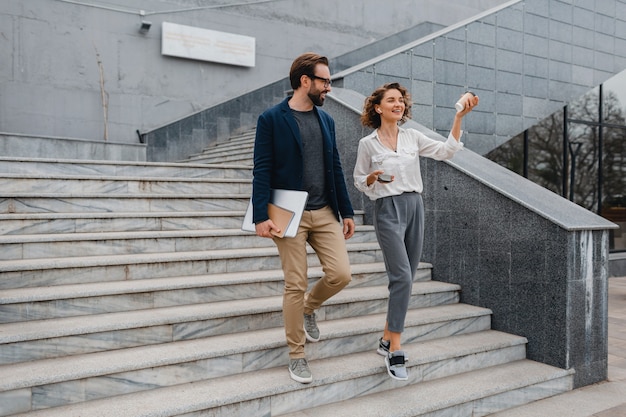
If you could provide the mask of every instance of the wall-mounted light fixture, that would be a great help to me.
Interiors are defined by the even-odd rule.
[[[139,30],[140,34],[146,34],[150,29],[152,24],[151,22],[144,19],[145,15],[146,17],[146,12],[143,10],[139,10],[139,15],[141,19],[141,24]]]
[[[149,21],[142,20],[141,23],[139,31],[140,33],[145,34],[150,30],[152,23]]]

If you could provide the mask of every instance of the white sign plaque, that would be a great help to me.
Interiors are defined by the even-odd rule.
[[[171,56],[250,67],[255,67],[255,38],[246,36],[181,25],[167,22],[162,22],[162,54]]]

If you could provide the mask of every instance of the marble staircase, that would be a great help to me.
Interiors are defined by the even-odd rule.
[[[251,189],[251,158],[253,134],[247,132],[180,163],[157,163],[0,158],[0,373],[0,416],[321,416],[418,416],[481,416],[572,389],[572,372],[526,360],[526,338],[491,330],[491,310],[460,303],[460,286],[431,280],[431,266],[423,263],[416,277],[403,339],[409,358],[410,380],[402,384],[387,377],[383,359],[374,351],[384,322],[387,298],[386,275],[373,229],[357,215],[357,233],[347,242],[354,278],[347,288],[327,302],[317,313],[323,340],[305,347],[315,381],[305,386],[289,379],[281,311],[282,273],[273,242],[239,230]],[[323,275],[317,259],[310,250],[310,283]]]
[[[205,149],[201,152],[190,156],[186,161],[198,163],[224,163],[222,162],[238,163],[248,165],[252,165],[252,154],[253,154],[255,130],[245,130],[230,138],[228,142],[214,145]]]

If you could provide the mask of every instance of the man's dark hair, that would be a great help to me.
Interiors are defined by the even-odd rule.
[[[303,75],[315,75],[314,71],[317,64],[321,64],[329,66],[328,58],[315,53],[308,52],[301,55],[294,60],[291,67],[289,76],[292,89],[296,90],[301,84],[300,80]]]

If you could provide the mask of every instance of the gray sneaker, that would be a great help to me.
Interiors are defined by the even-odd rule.
[[[312,375],[308,366],[307,360],[304,358],[300,358],[298,359],[290,359],[289,365],[289,369],[290,377],[294,380],[298,382],[306,384],[312,382]]]
[[[320,332],[318,327],[316,323],[316,317],[314,312],[310,315],[304,314],[304,328],[307,340],[311,342],[318,342],[320,339]]]
[[[377,353],[383,356],[388,356],[390,349],[390,341],[386,341],[381,337],[379,340],[379,345],[377,351]],[[409,360],[408,356],[405,353],[405,362],[408,362]]]
[[[379,340],[379,345],[377,351],[377,353],[383,356],[387,356],[389,353],[390,345],[390,341],[386,341],[381,337]]]
[[[399,351],[391,352],[385,357],[385,362],[388,373],[390,377],[394,379],[403,381],[408,380],[408,376],[407,369],[405,363],[405,356],[403,351],[397,350]]]

